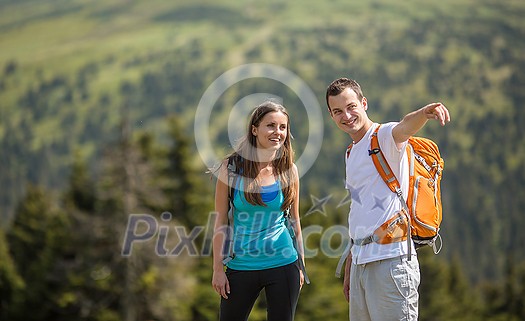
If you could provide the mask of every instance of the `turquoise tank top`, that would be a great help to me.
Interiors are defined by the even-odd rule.
[[[299,258],[293,244],[290,234],[285,225],[284,213],[280,208],[284,200],[281,188],[280,182],[277,182],[271,185],[262,187],[261,195],[264,203],[268,206],[252,205],[245,199],[243,191],[236,188],[234,195],[234,252],[235,256],[234,259],[227,263],[227,267],[236,270],[259,270],[273,268],[283,266],[294,262]],[[239,181],[239,186],[245,182],[242,178]]]

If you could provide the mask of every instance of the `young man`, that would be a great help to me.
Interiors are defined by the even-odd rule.
[[[353,141],[351,148],[346,155],[346,188],[350,191],[352,199],[349,216],[349,235],[353,245],[346,261],[343,291],[346,299],[350,304],[350,320],[359,321],[418,320],[418,288],[420,280],[419,265],[413,243],[405,241],[385,242],[376,239],[370,242],[366,242],[382,224],[386,222],[402,209],[402,204],[398,198],[387,186],[379,174],[369,154],[371,138],[378,124],[369,119],[367,114],[368,104],[358,83],[353,79],[341,78],[332,82],[328,87],[326,93],[326,102],[331,116],[337,127],[349,134]],[[447,107],[440,103],[431,103],[405,116],[401,121],[382,124],[377,134],[382,151],[393,172],[400,182],[405,199],[408,189],[408,163],[405,148],[410,137],[415,134],[430,120],[437,120],[442,126],[451,120]]]

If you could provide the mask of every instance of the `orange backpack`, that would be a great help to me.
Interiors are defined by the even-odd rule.
[[[444,162],[440,155],[437,145],[429,139],[420,137],[412,137],[408,139],[407,149],[409,165],[409,179],[408,196],[406,202],[403,196],[399,181],[395,176],[380,148],[378,137],[379,125],[372,134],[370,155],[378,172],[391,191],[395,193],[403,206],[403,211],[397,213],[383,224],[371,235],[365,238],[357,240],[350,240],[339,261],[335,273],[336,277],[340,277],[343,265],[351,249],[354,244],[362,245],[374,242],[383,244],[405,240],[409,243],[411,238],[415,245],[416,249],[425,245],[431,246],[436,255],[440,252],[442,244],[439,232],[442,219],[442,211],[440,187]],[[349,145],[346,154],[348,159],[352,145]],[[410,244],[408,250],[409,260],[411,256]],[[410,230],[410,238],[407,237],[407,230]],[[439,238],[439,248],[436,243]]]
[[[442,219],[442,208],[440,186],[444,162],[440,155],[438,147],[432,140],[420,137],[412,137],[408,140],[407,149],[409,165],[409,181],[408,196],[406,202],[402,194],[399,182],[392,171],[381,151],[377,134],[380,127],[379,125],[372,135],[370,155],[377,170],[391,191],[398,196],[405,209],[409,214],[410,220],[409,224],[412,238],[416,247],[427,245],[431,246],[436,254],[441,250],[441,241],[438,249],[436,242],[440,237],[439,232]]]

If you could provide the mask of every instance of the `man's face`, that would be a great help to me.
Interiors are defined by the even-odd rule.
[[[367,102],[365,97],[360,101],[355,93],[351,88],[347,88],[337,96],[329,96],[328,101],[329,104],[331,117],[339,128],[353,137],[360,131],[362,131],[368,121],[368,117],[366,113],[367,107]]]

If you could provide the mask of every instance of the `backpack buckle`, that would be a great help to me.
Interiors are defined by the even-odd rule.
[[[371,150],[368,150],[369,156],[376,154],[377,154],[381,151],[380,150],[379,148],[375,148]]]

